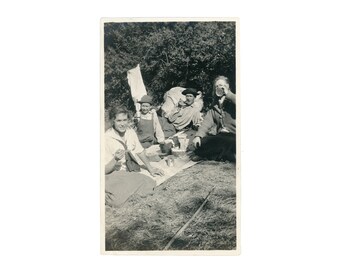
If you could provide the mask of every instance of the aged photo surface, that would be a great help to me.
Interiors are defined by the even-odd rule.
[[[239,120],[239,76],[238,72],[239,44],[239,21],[235,18],[140,19],[101,19],[101,212],[101,254],[170,254],[237,255],[240,251],[240,233]]]

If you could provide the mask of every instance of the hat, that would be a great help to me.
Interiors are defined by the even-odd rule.
[[[147,103],[152,104],[152,97],[148,96],[149,95],[145,95],[141,98],[141,100],[137,102],[139,103]]]
[[[183,95],[190,94],[194,95],[196,97],[198,94],[197,90],[193,88],[185,88],[187,89],[182,92]]]

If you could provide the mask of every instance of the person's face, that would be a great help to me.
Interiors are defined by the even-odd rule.
[[[225,80],[221,79],[220,79],[216,81],[215,84],[215,90],[218,89],[223,89],[224,91],[228,91],[229,89],[229,85]]]
[[[195,100],[195,96],[192,94],[186,94],[186,104],[188,105],[192,105],[193,104]]]
[[[148,103],[142,103],[141,106],[141,112],[142,114],[146,114],[150,111],[151,107],[152,106]]]
[[[116,115],[115,119],[113,119],[113,128],[118,132],[121,134],[124,134],[127,128],[128,120],[128,115],[124,113],[120,113]]]

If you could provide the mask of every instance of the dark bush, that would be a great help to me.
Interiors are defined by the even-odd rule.
[[[232,91],[236,91],[235,78],[235,22],[145,22],[141,23],[104,23],[105,91],[105,107],[117,104],[124,104],[130,109],[134,109],[127,80],[127,71],[140,64],[144,83],[149,94],[153,96],[155,101],[160,104],[166,91],[175,86],[193,87],[202,91],[205,95],[205,102],[208,106],[211,102],[212,81],[218,75],[226,75],[230,80]]]

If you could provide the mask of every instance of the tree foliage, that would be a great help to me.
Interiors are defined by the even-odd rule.
[[[127,71],[140,64],[143,80],[149,95],[153,96],[155,103],[160,104],[166,91],[175,86],[192,87],[202,91],[205,95],[205,102],[209,104],[210,100],[213,80],[217,75],[224,75],[229,78],[232,90],[235,91],[235,64],[236,60],[235,53],[235,22],[141,22],[137,23],[104,23],[104,32],[105,107],[115,104],[123,104],[131,108],[133,104],[127,79]]]

